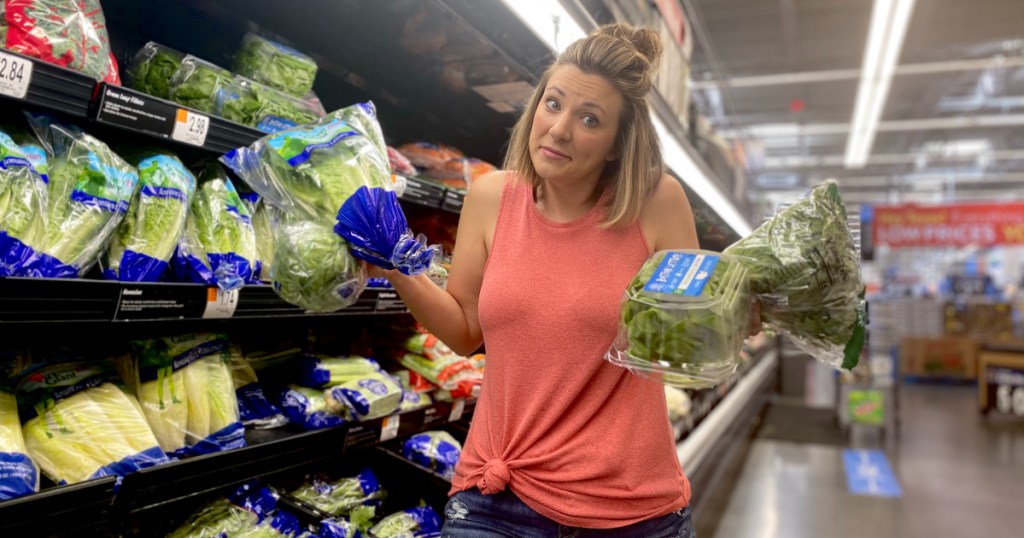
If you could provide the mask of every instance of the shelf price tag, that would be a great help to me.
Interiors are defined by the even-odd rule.
[[[451,412],[449,418],[449,422],[455,422],[461,419],[464,413],[466,401],[462,398],[454,400]]]
[[[381,429],[380,441],[382,442],[394,439],[398,436],[398,432],[400,421],[400,415],[393,415],[383,419]]]
[[[178,108],[171,137],[174,140],[202,147],[205,143],[210,124],[210,117],[182,108]]]
[[[11,54],[0,52],[0,95],[21,99],[25,97],[32,77],[33,63],[32,61]]]
[[[202,317],[205,319],[220,319],[232,317],[236,309],[239,295],[239,290],[237,289],[226,292],[216,287],[210,287],[208,291],[206,307]]]

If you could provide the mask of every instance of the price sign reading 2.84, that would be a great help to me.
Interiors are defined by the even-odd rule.
[[[205,142],[210,125],[210,121],[209,117],[183,108],[177,111],[174,127],[172,133],[171,138],[178,141],[199,146],[202,146]]]
[[[21,99],[25,97],[31,80],[33,67],[32,61],[8,53],[0,52],[0,95]]]

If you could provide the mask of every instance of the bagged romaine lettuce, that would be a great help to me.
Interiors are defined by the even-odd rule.
[[[429,431],[415,435],[404,442],[402,452],[404,457],[416,464],[436,472],[450,481],[454,476],[455,468],[462,451],[462,445],[448,433],[444,431]]]
[[[238,405],[232,376],[230,344],[224,335],[199,333],[131,342],[135,358],[135,385],[142,409],[161,447],[168,453],[178,457],[206,454],[245,446],[244,427],[240,421]]]
[[[230,179],[219,165],[211,162],[200,171],[197,193],[187,216],[185,228],[175,254],[173,264],[175,273],[182,281],[216,285],[226,291],[239,288],[245,284],[256,282],[256,250],[255,235],[248,209],[242,202]]]
[[[256,128],[267,133],[275,133],[293,127],[314,122],[324,115],[309,104],[285,93],[242,77],[235,77],[231,83],[226,86],[219,92],[217,102],[217,114],[225,119]]]
[[[317,71],[317,65],[312,58],[293,49],[249,32],[244,38],[235,59],[234,70],[243,76],[285,92],[296,97],[303,97],[311,91]]]
[[[169,84],[169,96],[171,100],[184,106],[208,113],[216,113],[217,105],[217,98],[220,91],[232,81],[232,76],[231,72],[189,54],[181,62],[179,67],[175,72]]]
[[[138,184],[137,171],[107,147],[104,143],[75,127],[58,124],[48,116],[27,114],[33,129],[53,157],[49,164],[49,183],[46,214],[46,233],[31,259],[25,264],[23,275],[35,277],[71,278],[83,275],[96,261],[127,211]]]
[[[170,99],[170,84],[173,77],[181,65],[185,55],[177,51],[154,42],[150,41],[143,46],[134,56],[127,72],[132,88],[163,99]]]
[[[37,364],[22,372],[17,387],[20,417],[27,451],[45,475],[58,484],[68,484],[108,475],[120,476],[168,461],[144,416],[137,399],[126,392],[112,364],[103,361]]]
[[[103,10],[98,0],[5,0],[0,25],[4,39],[0,45],[11,50],[89,75],[97,80],[119,85],[120,81],[117,63],[112,53]]]
[[[295,490],[289,493],[291,497],[333,516],[348,516],[355,510],[362,507],[377,507],[385,497],[385,493],[375,474],[367,467],[354,476],[328,481],[318,477],[311,478]]]
[[[369,531],[370,535],[375,538],[440,538],[441,534],[442,521],[438,514],[429,506],[420,506],[392,514],[386,517]]]
[[[136,161],[140,187],[130,203],[127,214],[114,233],[107,252],[107,266],[103,273],[106,279],[133,282],[157,282],[163,278],[169,267],[169,262],[184,231],[187,216],[196,188],[196,179],[174,154],[163,152],[143,152]]]
[[[0,381],[0,502],[37,492],[39,488],[39,470],[29,456],[25,446],[16,398],[14,394],[4,383]]]
[[[324,428],[345,425],[351,417],[346,409],[342,410],[342,414],[336,413],[329,409],[322,390],[294,385],[289,385],[281,390],[278,400],[280,408],[291,423],[299,426],[306,430],[315,430]]]
[[[238,533],[251,529],[267,518],[269,514],[275,510],[277,505],[277,496],[253,480],[240,487],[227,498],[220,498],[199,509],[174,531],[167,535],[167,538],[219,538],[238,536]]]
[[[332,230],[331,226],[308,220],[298,219],[275,212],[278,216],[273,218],[273,257],[270,263],[269,278],[276,293],[284,300],[312,312],[332,312],[355,303],[366,286],[367,278],[365,269],[350,253],[348,244]]]
[[[266,429],[279,427],[287,424],[288,420],[275,405],[268,400],[259,382],[255,371],[237,345],[233,344],[230,347],[232,375],[237,398],[240,417],[243,424],[258,429]]]
[[[408,225],[391,185],[390,170],[372,104],[366,103],[352,106],[329,115],[314,124],[293,128],[262,138],[248,147],[235,149],[221,159],[269,203],[295,219],[303,219],[334,227],[334,231],[350,244],[352,255],[386,268],[396,268],[407,274],[420,274],[428,269],[437,247],[427,247],[408,230]]]
[[[20,275],[36,250],[41,247],[46,233],[48,189],[45,163],[45,152],[42,152],[42,169],[39,168],[38,156],[29,155],[39,146],[22,145],[6,132],[0,132],[0,277]]]
[[[677,387],[711,387],[724,381],[733,373],[748,329],[752,295],[761,302],[761,319],[767,326],[790,335],[807,352],[832,366],[850,368],[856,365],[864,339],[863,283],[860,278],[858,256],[836,184],[830,181],[764,223],[753,234],[731,246],[722,254],[697,250],[659,252],[646,262],[625,292],[619,335],[605,357],[610,362]]]
[[[261,282],[272,282],[271,271],[273,266],[274,248],[275,241],[274,236],[274,228],[271,222],[270,211],[257,193],[242,193],[241,198],[251,215],[256,244],[256,263],[259,268],[258,275]]]

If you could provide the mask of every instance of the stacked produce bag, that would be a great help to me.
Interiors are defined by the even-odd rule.
[[[749,324],[752,298],[761,302],[761,316],[765,326],[789,335],[800,347],[816,358],[836,367],[851,368],[856,366],[865,337],[864,286],[859,273],[859,256],[835,182],[829,182],[814,189],[807,197],[787,208],[721,254],[702,251],[667,251],[657,253],[644,265],[625,292],[619,335],[605,357],[608,361],[671,385],[682,387],[709,387],[723,382],[733,373]]]
[[[0,380],[0,502],[37,492],[39,487],[39,470],[29,456],[24,441],[16,398],[12,389]]]
[[[152,429],[161,448],[169,454],[180,457],[203,454],[245,446],[244,427],[240,421],[237,399],[232,376],[232,360],[229,341],[221,334],[189,334],[185,335],[133,342],[134,354],[133,370],[130,374],[144,414]]]
[[[403,396],[403,391],[400,381],[384,371],[375,360],[361,357],[323,357],[305,356],[299,358],[297,366],[301,383],[306,386],[324,389],[324,395],[328,410],[342,416],[349,414],[357,420],[367,420],[384,417],[393,414],[399,410]]]
[[[444,431],[428,431],[413,436],[404,442],[402,450],[403,456],[414,463],[439,474],[450,481],[454,476],[456,466],[462,451],[462,445],[448,433]]]
[[[369,536],[376,538],[440,538],[441,534],[442,521],[439,515],[429,506],[420,506],[401,511],[388,516],[369,530]]]
[[[420,375],[442,390],[447,392],[450,398],[478,397],[484,374],[470,359],[456,354],[435,336],[417,324],[417,333],[404,340],[403,347],[407,352],[401,355],[399,360],[403,366]]]
[[[425,245],[409,231],[404,214],[393,191],[383,138],[372,104],[366,103],[340,110],[311,125],[293,128],[263,138],[248,147],[234,150],[221,159],[277,211],[272,279],[274,288],[283,299],[312,311],[332,311],[353,304],[366,285],[365,273],[353,257],[408,274],[420,274],[428,269],[436,249]]]
[[[467,190],[475,180],[484,174],[498,170],[496,166],[479,159],[466,157],[461,151],[455,148],[441,144],[433,144],[425,142],[415,142],[401,145],[396,151],[415,166],[417,172],[450,187]]]
[[[280,409],[268,400],[259,382],[255,371],[236,344],[232,344],[229,348],[233,381],[236,394],[241,422],[245,425],[260,429],[276,428],[288,424],[288,419],[282,413]]]
[[[48,170],[46,154],[39,143],[28,135],[8,126],[0,134],[0,161],[4,165],[0,169],[0,277],[20,275],[36,250],[42,246],[46,231],[46,210],[48,199]]]
[[[228,497],[218,499],[196,511],[181,525],[167,536],[167,538],[213,538],[225,536],[236,536],[240,533],[250,530],[269,518],[276,509],[278,498],[274,493],[255,482],[250,482],[240,487]]]
[[[372,470],[366,468],[355,475],[333,480],[328,480],[321,477],[311,477],[299,487],[289,493],[289,496],[305,504],[337,518],[344,518],[345,522],[352,524],[355,528],[365,530],[376,516],[376,510],[387,495]]]

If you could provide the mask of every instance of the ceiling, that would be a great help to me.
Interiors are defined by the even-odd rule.
[[[743,141],[748,158],[749,198],[763,209],[824,178],[837,177],[849,203],[921,202],[1024,199],[1024,0],[917,0],[867,166],[858,170],[842,166],[859,82],[859,73],[870,23],[872,0],[682,0],[696,37],[692,61],[693,99],[722,137]]]

